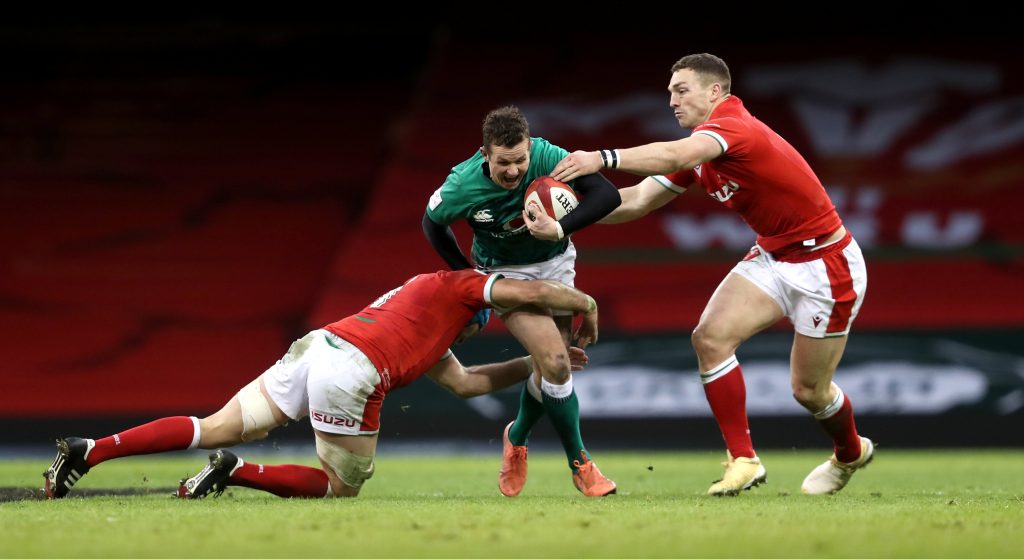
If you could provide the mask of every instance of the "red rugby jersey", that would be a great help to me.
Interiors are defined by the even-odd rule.
[[[399,287],[383,295],[361,311],[324,327],[361,349],[378,369],[386,392],[410,383],[422,375],[441,359],[475,313],[491,305],[490,292],[494,281],[501,277],[497,274],[487,275],[472,269],[455,271],[443,271],[415,276]]]
[[[684,187],[698,182],[712,198],[737,211],[743,219],[758,235],[757,243],[768,252],[812,239],[820,240],[838,229],[843,224],[820,181],[803,158],[790,144],[747,111],[739,98],[732,96],[715,108],[706,122],[694,128],[693,134],[704,134],[718,141],[724,150],[720,156],[693,169],[670,174],[665,177],[677,187]]]

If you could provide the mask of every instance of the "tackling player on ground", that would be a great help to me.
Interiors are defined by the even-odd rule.
[[[577,335],[582,348],[598,339],[597,306],[591,296],[556,282],[515,280],[471,270],[417,275],[357,313],[312,332],[293,343],[282,359],[238,392],[221,410],[206,418],[180,416],[163,418],[99,440],[70,437],[57,440],[58,455],[44,475],[47,498],[63,498],[91,468],[113,458],[196,448],[213,449],[264,438],[275,427],[308,416],[314,429],[316,448],[323,468],[294,465],[264,465],[247,463],[225,449],[211,454],[209,464],[198,474],[182,482],[177,496],[198,499],[231,485],[251,487],[285,497],[356,496],[373,473],[381,404],[386,394],[425,375],[464,399],[502,389],[531,376],[534,366],[531,357],[465,368],[448,347],[476,333],[481,325],[473,318],[479,310],[495,305],[510,309],[523,305],[536,305],[584,315]],[[572,368],[579,371],[586,362],[585,352],[574,346],[566,357]],[[583,464],[581,476],[592,476],[593,463]]]
[[[728,452],[725,474],[707,490],[711,495],[733,495],[764,482],[767,473],[753,449],[745,407],[746,390],[735,351],[743,341],[787,316],[796,330],[791,351],[791,379],[794,398],[813,415],[833,440],[835,454],[806,477],[801,488],[807,494],[827,494],[842,490],[855,471],[870,463],[875,449],[871,440],[858,436],[850,399],[832,380],[847,343],[847,335],[864,299],[868,279],[861,250],[843,225],[820,181],[800,154],[781,137],[747,111],[740,99],[730,94],[731,78],[726,62],[711,54],[694,54],[675,62],[669,86],[670,104],[681,127],[694,129],[689,137],[676,141],[655,143],[628,149],[573,153],[558,164],[552,175],[563,182],[609,167],[649,176],[638,185],[620,190],[623,204],[604,221],[610,223],[634,220],[664,205],[694,183],[715,200],[736,211],[758,235],[757,243],[721,283],[706,306],[692,337],[708,402],[725,439]],[[529,227],[544,227],[544,215]]]
[[[477,268],[521,279],[550,279],[574,286],[576,250],[568,235],[602,218],[618,206],[620,199],[616,188],[599,174],[583,177],[572,185],[582,198],[576,209],[556,222],[549,219],[551,241],[535,239],[528,231],[523,218],[524,191],[534,179],[549,174],[568,152],[541,138],[530,137],[529,126],[520,109],[510,106],[493,110],[483,122],[483,145],[473,157],[454,167],[442,186],[432,193],[423,220],[423,229],[432,246],[453,270],[473,267],[460,248],[449,226],[456,221],[466,220],[474,232],[472,255]],[[499,488],[506,497],[518,495],[526,481],[528,437],[534,425],[546,412],[560,438],[576,485],[585,495],[598,496],[615,492],[615,484],[595,468],[580,468],[592,463],[580,436],[579,407],[566,354],[570,341],[571,316],[538,308],[507,309],[496,307],[508,329],[532,355],[538,374],[523,386],[517,418],[504,429],[503,465],[499,474]],[[580,472],[594,472],[581,477]]]

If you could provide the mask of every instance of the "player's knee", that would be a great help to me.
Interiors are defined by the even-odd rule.
[[[721,330],[701,322],[693,332],[691,336],[691,343],[699,358],[703,361],[713,361],[720,360],[736,352],[736,344],[730,341],[728,337]]]
[[[563,384],[570,378],[571,370],[568,354],[564,351],[555,351],[551,352],[545,352],[538,355],[533,355],[533,359],[535,370],[539,371],[542,377],[557,384]]]
[[[374,457],[356,454],[335,443],[325,440],[318,436],[315,439],[318,456],[326,467],[330,469],[328,476],[330,480],[332,492],[336,497],[353,497],[357,496],[364,482],[372,477],[375,470]]]
[[[358,496],[361,489],[361,487],[352,487],[343,483],[335,476],[330,476],[331,496],[337,498],[353,498]]]
[[[794,399],[804,407],[813,411],[821,407],[823,403],[827,403],[830,383],[826,382],[822,383],[810,382],[793,381],[792,386],[792,392]]]

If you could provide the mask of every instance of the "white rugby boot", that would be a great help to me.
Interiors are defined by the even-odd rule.
[[[828,460],[811,471],[802,483],[801,489],[803,493],[810,495],[834,494],[844,488],[857,470],[865,467],[873,460],[874,444],[871,440],[865,437],[860,437],[861,453],[857,460],[851,463],[844,463],[837,460],[835,454]]]

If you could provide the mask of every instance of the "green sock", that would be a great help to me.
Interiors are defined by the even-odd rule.
[[[526,383],[532,382],[532,379],[527,379],[522,388],[520,402],[520,406],[517,417],[509,431],[509,440],[514,445],[520,446],[528,444],[528,438],[534,426],[537,422],[545,413],[545,406],[539,402],[530,394]]]
[[[579,428],[579,402],[574,390],[566,397],[557,399],[543,393],[543,406],[549,417],[561,441],[568,460],[569,467],[574,470],[573,461],[581,461],[581,454],[586,454]]]

